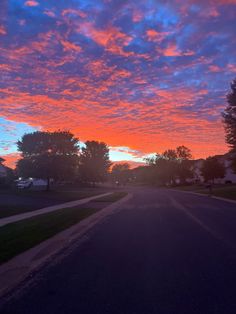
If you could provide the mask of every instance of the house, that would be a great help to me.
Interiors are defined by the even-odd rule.
[[[221,184],[230,183],[235,183],[236,185],[236,174],[231,167],[231,161],[233,156],[232,153],[227,153],[224,155],[220,155],[216,156],[219,161],[223,164],[224,164],[226,172],[224,178],[220,178],[215,180],[215,183]],[[202,175],[201,174],[201,169],[203,165],[204,159],[199,159],[194,161],[193,172],[194,170],[194,179],[193,179],[195,183],[203,183],[204,181],[204,179]]]
[[[232,153],[228,153],[226,154],[218,157],[219,161],[223,163],[225,166],[226,173],[224,178],[216,180],[217,183],[236,183],[236,172],[235,174],[231,166],[232,161],[232,157],[233,157]]]

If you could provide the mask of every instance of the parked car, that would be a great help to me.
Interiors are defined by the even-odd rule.
[[[14,182],[16,182],[16,187],[19,189],[29,189],[35,187],[35,188],[46,187],[47,185],[47,181],[42,179],[30,178],[24,179],[20,178]]]
[[[25,180],[20,178],[14,182],[16,182],[16,187],[19,189],[26,189],[31,187],[32,185],[32,181],[28,179]]]

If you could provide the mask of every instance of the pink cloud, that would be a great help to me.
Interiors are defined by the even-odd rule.
[[[163,55],[169,57],[186,56],[190,56],[196,54],[192,51],[188,51],[184,52],[180,51],[176,44],[174,43],[170,43],[162,52]]]
[[[45,10],[44,13],[45,14],[50,17],[54,18],[56,15],[53,11],[47,10]]]
[[[212,72],[219,72],[223,70],[219,67],[220,66],[215,65],[210,65],[209,67],[209,71]]]
[[[82,18],[85,18],[87,16],[86,13],[85,13],[82,11],[78,9],[74,9],[68,8],[69,9],[65,9],[61,12],[62,16],[73,15],[78,16]]]
[[[170,32],[157,32],[156,30],[152,29],[148,29],[146,32],[147,37],[149,41],[157,42],[158,43],[162,41],[169,33]]]
[[[25,2],[25,6],[34,7],[39,5],[39,2],[38,2],[34,0],[29,0]]]
[[[84,22],[86,23],[81,24],[78,29],[81,33],[95,41],[98,44],[102,46],[108,51],[114,54],[117,54],[125,56],[133,55],[135,53],[131,52],[127,52],[122,49],[129,44],[132,39],[132,37],[126,34],[121,32],[118,28],[113,26],[109,26],[103,29],[99,29],[95,28],[93,24],[89,22]]]
[[[74,51],[81,52],[82,48],[79,46],[73,43],[66,40],[62,40],[60,41],[64,49],[64,50],[69,51]]]
[[[2,25],[0,25],[0,35],[6,35],[7,33],[5,27]]]
[[[136,10],[133,11],[133,14],[132,19],[134,23],[136,23],[142,21],[144,17],[144,13],[141,11],[136,9]]]
[[[228,64],[227,69],[231,72],[235,73],[236,71],[236,64]]]

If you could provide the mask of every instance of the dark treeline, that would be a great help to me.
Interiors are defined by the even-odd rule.
[[[105,143],[96,141],[88,141],[81,147],[80,147],[78,138],[68,131],[64,131],[46,132],[38,131],[29,134],[25,134],[20,141],[18,141],[17,145],[22,157],[17,163],[16,170],[19,176],[26,177],[40,178],[48,181],[47,188],[48,190],[50,187],[50,182],[65,181],[87,183],[94,185],[97,182],[106,182],[109,169],[111,165],[109,158],[109,148]]]

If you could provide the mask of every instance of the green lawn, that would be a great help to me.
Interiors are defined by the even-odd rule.
[[[7,194],[9,198],[12,198],[12,203],[11,201],[10,205],[8,200],[4,202],[4,198],[0,204],[0,218],[2,218],[22,213],[36,210],[42,208],[55,205],[61,203],[77,200],[102,194],[108,192],[100,189],[85,189],[87,190],[71,191],[52,191],[48,192],[44,191],[1,191],[0,196],[5,194],[5,197]],[[43,201],[46,200],[46,203]],[[13,198],[16,197],[16,199]]]
[[[31,205],[22,205],[16,204],[12,205],[6,204],[1,204],[0,207],[0,219],[3,218],[19,214],[26,212],[32,211],[36,209],[38,209]]]
[[[198,184],[198,186],[194,185],[189,185],[185,186],[178,186],[173,188],[177,190],[187,191],[191,191],[195,192],[203,189],[205,188],[203,186],[199,186]]]
[[[229,199],[236,200],[236,186],[227,186],[223,187],[213,187],[212,195],[218,197],[226,198]],[[202,190],[198,192],[200,193],[207,194],[209,193],[205,190]]]
[[[76,207],[62,209],[52,212],[27,219],[0,227],[0,264],[5,262],[17,255],[31,248],[61,231],[66,229],[102,209],[93,209],[95,208],[85,209]],[[126,195],[126,193],[114,193],[108,202],[114,202]]]
[[[89,197],[95,195],[102,194],[107,192],[108,191],[104,189],[88,188],[84,189],[83,187],[83,189],[73,190],[72,191],[68,190],[63,191],[63,190],[42,191],[24,190],[4,190],[0,191],[0,195],[9,194],[13,196],[21,197],[40,198],[46,198],[51,200],[62,201],[71,201],[76,200],[82,198]]]
[[[212,195],[218,197],[226,198],[234,200],[236,200],[236,185],[214,185],[212,191]],[[183,187],[178,187],[174,189],[186,191],[190,191],[202,194],[209,194],[209,190],[208,189],[201,186],[181,186]]]

